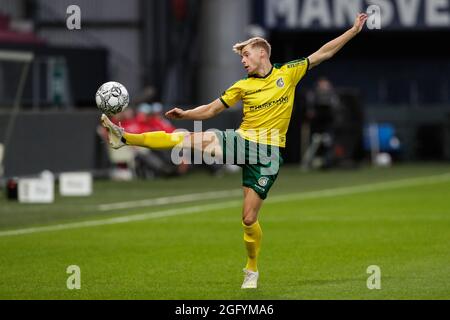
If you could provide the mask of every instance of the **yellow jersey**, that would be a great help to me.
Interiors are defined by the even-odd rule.
[[[227,108],[234,106],[241,99],[243,103],[243,120],[237,132],[246,139],[252,141],[281,147],[285,147],[286,139],[286,135],[291,117],[294,100],[296,86],[306,73],[309,66],[309,61],[307,57],[282,64],[274,64],[269,73],[263,77],[251,75],[236,82],[221,95],[220,99]]]

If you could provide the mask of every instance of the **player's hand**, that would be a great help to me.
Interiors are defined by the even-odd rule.
[[[173,108],[165,113],[165,116],[169,119],[183,119],[186,111],[183,110],[179,108]]]
[[[362,29],[368,17],[368,15],[364,13],[360,13],[356,18],[353,26],[353,30],[357,33],[359,33]]]

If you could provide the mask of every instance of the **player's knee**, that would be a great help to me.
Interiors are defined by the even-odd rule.
[[[253,224],[257,221],[257,218],[255,214],[244,214],[243,221],[244,224],[248,226],[252,225]]]

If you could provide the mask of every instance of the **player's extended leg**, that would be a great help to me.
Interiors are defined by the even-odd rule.
[[[256,288],[259,275],[257,267],[257,261],[260,249],[262,236],[262,231],[258,221],[258,214],[263,201],[253,189],[244,186],[244,203],[242,215],[242,220],[244,231],[244,241],[247,251],[247,263],[244,269],[245,277],[242,287],[243,289],[250,288]]]
[[[155,149],[168,149],[174,147],[183,140],[186,133],[179,132],[170,134],[163,131],[148,132],[139,134],[133,134],[125,132],[124,129],[111,122],[107,116],[104,113],[101,117],[101,123],[108,131],[109,142],[112,148],[118,149],[126,145],[140,146]]]
[[[167,133],[163,131],[145,132],[146,133],[134,134],[125,132],[124,129],[111,122],[107,116],[103,114],[101,117],[101,123],[108,131],[109,142],[112,148],[117,149],[126,145],[139,146],[154,149],[170,149],[180,144],[184,148],[192,148],[202,151],[206,150],[215,152],[217,154],[222,151],[217,136],[214,132],[197,132],[193,133],[185,132],[181,132]]]

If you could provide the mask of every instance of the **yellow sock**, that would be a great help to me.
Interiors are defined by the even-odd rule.
[[[246,268],[248,270],[256,272],[257,271],[257,260],[260,249],[262,236],[262,231],[258,221],[253,224],[248,226],[242,223],[244,228],[244,240],[246,247],[248,256]]]
[[[153,132],[147,132],[139,134],[124,133],[123,136],[126,141],[126,144],[129,145],[140,146],[155,149],[169,149],[175,146],[179,143],[183,141],[185,133],[181,132],[171,133],[167,133],[164,131],[155,131]]]

